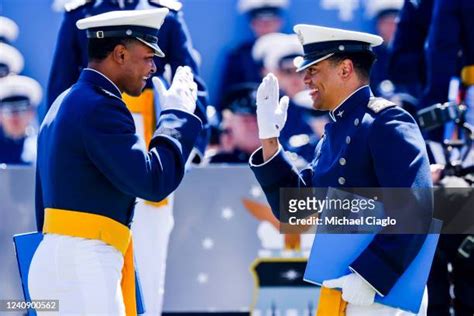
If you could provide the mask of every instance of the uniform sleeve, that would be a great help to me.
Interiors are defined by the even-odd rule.
[[[82,52],[77,41],[77,33],[78,31],[75,25],[74,14],[66,12],[62,23],[60,27],[48,82],[47,91],[47,110],[49,109],[56,98],[65,90],[75,83],[79,77],[81,64],[82,63],[81,56]]]
[[[396,108],[391,108],[381,113],[376,119],[369,136],[369,143],[375,170],[379,184],[383,191],[384,207],[386,213],[393,214],[397,219],[397,229],[419,230],[420,234],[387,234],[387,231],[377,234],[369,246],[350,266],[352,270],[364,278],[381,295],[386,295],[404,272],[418,253],[424,242],[432,219],[432,197],[429,164],[423,139],[416,123],[406,112]],[[403,198],[395,198],[402,191]],[[408,188],[401,191],[394,188]]]
[[[280,198],[280,188],[289,188],[306,187],[311,185],[311,176],[307,171],[311,169],[305,169],[305,171],[300,174],[287,158],[281,146],[274,156],[265,162],[263,160],[263,152],[262,148],[257,149],[251,156],[249,161],[250,167],[261,186],[271,207],[273,214],[280,220],[282,217],[279,210]]]
[[[452,77],[459,77],[462,62],[469,65],[474,63],[474,35],[472,31],[474,27],[474,2],[467,0],[437,0],[434,4],[432,21],[428,38],[428,43],[426,52],[427,88],[420,102],[422,107],[426,107],[436,103],[444,102],[448,101],[448,96],[449,84]],[[459,57],[459,51],[463,51],[463,62]]]
[[[147,151],[143,139],[136,134],[133,119],[123,103],[112,101],[96,106],[91,112],[83,115],[81,125],[83,140],[87,153],[94,165],[121,191],[130,195],[153,201],[159,201],[163,199],[177,188],[184,174],[184,164],[189,155],[197,135],[201,129],[201,121],[193,115],[181,111],[173,110],[164,111],[160,117],[157,129],[150,143],[150,150]]]
[[[426,79],[424,51],[425,43],[428,33],[432,12],[433,0],[424,0],[417,3],[414,1],[405,1],[399,16],[399,20],[390,51],[388,62],[389,79],[392,80],[399,90],[409,93],[415,96],[419,96],[422,90]]]

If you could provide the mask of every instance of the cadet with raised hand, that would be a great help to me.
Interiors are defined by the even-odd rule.
[[[160,201],[176,189],[183,177],[186,161],[203,124],[195,114],[197,88],[189,67],[179,67],[170,89],[166,91],[158,85],[164,101],[163,109],[148,149],[142,137],[137,134],[133,118],[122,98],[124,92],[132,96],[139,96],[155,69],[154,56],[163,54],[157,44],[158,31],[167,13],[167,9],[137,11],[115,11],[79,20],[76,26],[87,31],[89,52],[88,68],[83,70],[77,82],[57,98],[42,124],[39,136],[36,187],[36,209],[38,230],[45,234],[31,262],[28,287],[32,299],[58,299],[60,314],[107,315],[135,315],[136,311],[132,237],[130,229],[137,197],[152,201]]]
[[[424,142],[416,122],[407,112],[380,98],[374,98],[369,87],[370,70],[375,58],[372,47],[382,44],[382,38],[370,34],[311,25],[296,25],[294,29],[303,47],[304,56],[295,60],[297,71],[305,71],[304,81],[310,91],[314,109],[328,111],[332,121],[325,126],[325,134],[317,146],[314,160],[307,168],[298,173],[291,164],[277,138],[285,124],[287,106],[284,98],[279,100],[278,82],[271,73],[264,78],[257,92],[257,110],[259,131],[262,147],[253,153],[250,159],[250,166],[263,189],[276,217],[280,219],[280,188],[294,187],[345,188],[431,188],[430,170]],[[386,296],[418,253],[425,239],[425,235],[389,235],[377,234],[371,243],[349,266],[351,273],[334,280],[324,280],[318,307],[318,315],[413,315],[408,312],[374,302],[375,295]],[[412,214],[413,218],[431,218],[431,213],[421,210]],[[419,315],[426,315],[427,297],[426,292]],[[343,293],[337,292],[331,288],[341,288]]]
[[[48,109],[59,95],[73,84],[79,77],[81,70],[87,66],[87,31],[77,29],[75,23],[82,18],[113,11],[164,8],[170,9],[158,33],[162,57],[155,57],[156,71],[153,75],[168,80],[167,84],[171,84],[171,79],[176,75],[178,66],[188,66],[192,69],[194,80],[198,85],[198,98],[195,113],[201,120],[204,127],[195,143],[193,152],[190,159],[202,157],[208,141],[206,107],[208,103],[207,90],[204,81],[200,78],[197,60],[182,8],[183,4],[176,0],[71,0],[66,3],[64,17],[59,31],[47,89],[46,105]],[[142,199],[137,199],[132,227],[135,242],[134,247],[137,267],[142,277],[141,283],[147,314],[154,315],[161,313],[164,289],[167,253],[169,237],[174,226],[173,210],[174,194],[171,194],[158,203]],[[143,137],[148,146],[153,135],[162,105],[157,103],[158,99],[150,79],[140,96],[122,95],[135,123],[137,132]],[[168,67],[170,72],[168,77]]]

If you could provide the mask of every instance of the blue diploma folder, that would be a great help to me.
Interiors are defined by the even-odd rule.
[[[34,254],[39,245],[43,238],[43,234],[39,232],[31,232],[29,233],[14,235],[13,238],[21,280],[25,301],[31,301],[28,288],[28,274],[31,262]],[[136,273],[136,288],[137,310],[137,314],[144,314],[144,304],[142,298],[138,276]],[[36,315],[35,311],[31,309],[28,310],[28,315]]]
[[[319,285],[326,280],[338,278],[351,273],[349,266],[366,248],[374,238],[375,234],[316,234],[304,276],[305,281]],[[418,254],[413,261],[388,294],[383,297],[376,295],[375,301],[385,305],[397,308],[417,314],[419,311],[428,277],[441,230],[442,222],[438,220],[434,219],[432,223],[430,232]]]

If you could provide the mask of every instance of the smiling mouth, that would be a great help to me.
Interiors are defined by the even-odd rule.
[[[320,93],[319,92],[319,89],[317,88],[313,88],[315,89],[311,89],[309,93],[311,96],[312,97],[314,98],[316,94]]]

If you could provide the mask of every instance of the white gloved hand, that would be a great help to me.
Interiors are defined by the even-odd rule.
[[[275,137],[279,137],[280,133],[284,126],[287,118],[287,112],[289,101],[289,99],[286,95],[279,100],[279,86],[277,78],[270,72],[263,80],[259,86],[257,92],[257,119],[260,139],[267,139]]]
[[[191,69],[187,66],[179,66],[177,69],[170,88],[167,90],[159,77],[152,77],[153,84],[159,96],[160,105],[162,110],[167,110],[171,109],[180,110],[191,113],[193,113],[196,107],[197,93],[197,85],[193,80],[193,75]]]
[[[335,279],[324,281],[322,285],[328,288],[342,288],[342,298],[346,301],[351,304],[363,306],[367,306],[373,304],[376,292],[364,279],[355,273],[351,273],[351,274]]]

